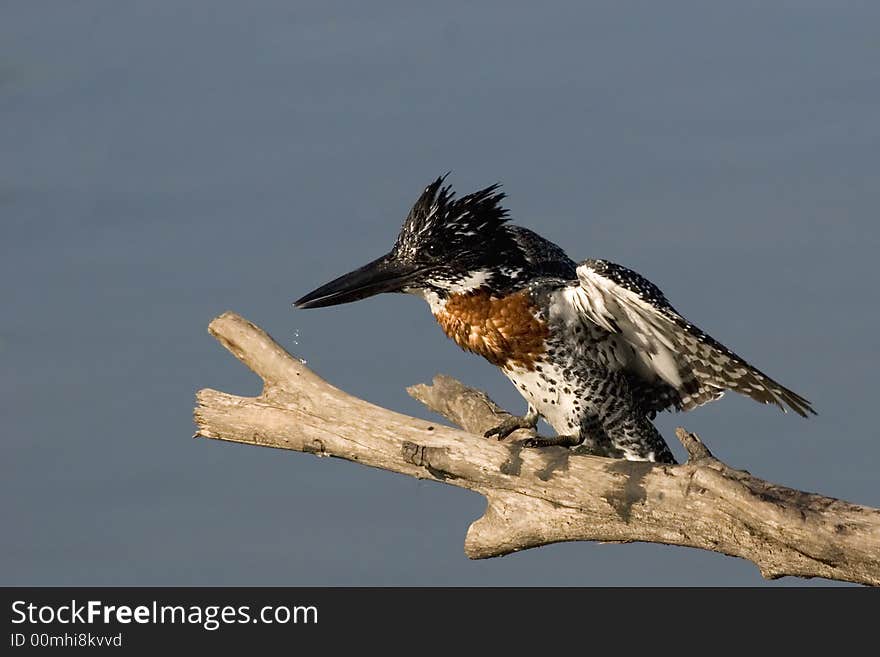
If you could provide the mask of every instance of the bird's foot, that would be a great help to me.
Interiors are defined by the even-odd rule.
[[[488,438],[496,435],[499,441],[504,439],[513,432],[519,429],[525,429],[534,430],[537,424],[538,418],[528,414],[524,416],[512,416],[497,426],[488,430],[484,433],[484,437]]]
[[[576,435],[571,435],[545,436],[536,435],[536,436],[524,440],[519,443],[526,447],[535,448],[555,446],[572,447],[580,444],[581,440],[580,436]]]

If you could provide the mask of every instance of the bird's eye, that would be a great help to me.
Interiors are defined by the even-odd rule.
[[[425,248],[426,253],[431,256],[437,256],[440,254],[440,250],[439,245],[435,244],[428,244]]]

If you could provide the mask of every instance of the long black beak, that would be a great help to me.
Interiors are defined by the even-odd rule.
[[[354,271],[346,274],[316,289],[294,302],[296,308],[318,308],[352,302],[384,292],[400,292],[421,270],[416,267],[399,262],[392,254],[387,254]]]

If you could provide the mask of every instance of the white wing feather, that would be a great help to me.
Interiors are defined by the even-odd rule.
[[[569,288],[565,296],[582,317],[613,334],[618,334],[635,349],[636,355],[650,371],[677,390],[682,396],[682,407],[685,411],[720,397],[725,389],[732,389],[763,403],[773,403],[786,411],[785,404],[802,416],[815,412],[808,401],[774,381],[690,323],[673,308],[657,288],[634,272],[608,261],[588,260],[576,268],[580,285]]]

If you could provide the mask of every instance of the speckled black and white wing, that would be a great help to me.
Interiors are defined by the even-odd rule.
[[[681,394],[681,410],[689,410],[718,398],[729,388],[762,403],[778,405],[783,411],[788,407],[801,416],[815,413],[810,402],[776,382],[689,322],[676,311],[657,287],[632,270],[604,260],[587,260],[576,267],[579,284],[570,286],[564,295],[582,317],[612,333],[620,335],[633,349],[633,370],[640,370],[643,375],[653,373]]]

